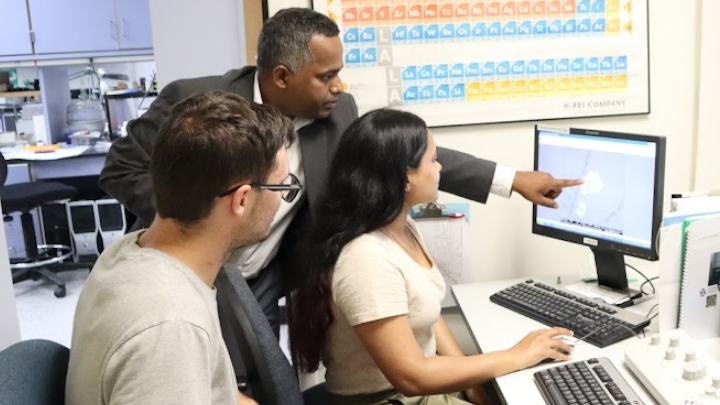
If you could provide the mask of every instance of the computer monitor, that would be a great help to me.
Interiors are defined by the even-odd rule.
[[[99,255],[99,252],[96,237],[97,239],[96,207],[94,201],[72,201],[67,203],[67,211],[69,219],[70,231],[73,239],[74,255],[75,261],[82,261],[88,259],[93,259]]]
[[[117,240],[123,237],[126,229],[126,220],[123,206],[116,199],[103,199],[95,201],[97,208],[95,212],[97,216],[96,219],[99,229],[99,238],[102,242],[100,251],[102,252]]]
[[[657,260],[657,237],[662,217],[666,142],[664,137],[570,128],[558,128],[535,126],[535,170],[549,173],[556,178],[586,180],[581,186],[566,188],[556,200],[560,208],[553,209],[535,205],[533,209],[533,233],[588,246],[593,252],[600,286],[635,297],[639,292],[629,289],[626,275],[624,255],[629,255],[653,261]]]

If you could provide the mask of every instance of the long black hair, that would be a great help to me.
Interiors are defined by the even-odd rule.
[[[401,213],[405,200],[405,189],[408,179],[407,174],[408,168],[418,168],[428,145],[427,126],[422,119],[411,113],[389,109],[379,109],[367,113],[351,124],[343,135],[331,164],[325,190],[320,197],[319,208],[323,218],[315,218],[305,248],[301,249],[305,257],[302,261],[298,287],[290,296],[288,308],[291,350],[294,365],[298,369],[310,372],[317,369],[328,343],[328,331],[333,319],[331,308],[332,293],[331,289],[332,273],[336,262],[344,246],[360,235],[376,230],[392,222]]]

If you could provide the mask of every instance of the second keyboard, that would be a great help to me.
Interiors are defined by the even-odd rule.
[[[633,331],[638,332],[649,325],[650,321],[646,318],[623,309],[594,301],[566,289],[530,280],[509,287],[494,294],[490,297],[491,301],[549,326],[561,326],[573,331],[576,338],[582,338],[591,333],[583,340],[602,348],[624,339],[634,336]]]

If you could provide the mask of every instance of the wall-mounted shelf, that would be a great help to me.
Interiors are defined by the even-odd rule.
[[[0,98],[11,98],[32,97],[36,97],[40,96],[40,91],[38,90],[34,90],[32,91],[28,91],[6,92],[0,92]]]

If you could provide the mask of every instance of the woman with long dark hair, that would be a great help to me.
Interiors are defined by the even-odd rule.
[[[509,350],[465,357],[440,314],[446,283],[427,252],[413,220],[407,216],[412,206],[437,200],[441,166],[437,159],[434,139],[423,120],[410,113],[382,108],[366,114],[353,123],[343,135],[328,174],[327,188],[321,200],[321,217],[316,220],[311,231],[298,289],[291,294],[289,308],[291,352],[296,368],[314,372],[321,361],[325,363],[327,387],[333,404],[438,404],[485,403],[481,384],[501,375],[533,365],[546,358],[568,359],[558,348],[572,351],[569,346],[554,337],[572,332],[561,328],[534,331]]]

